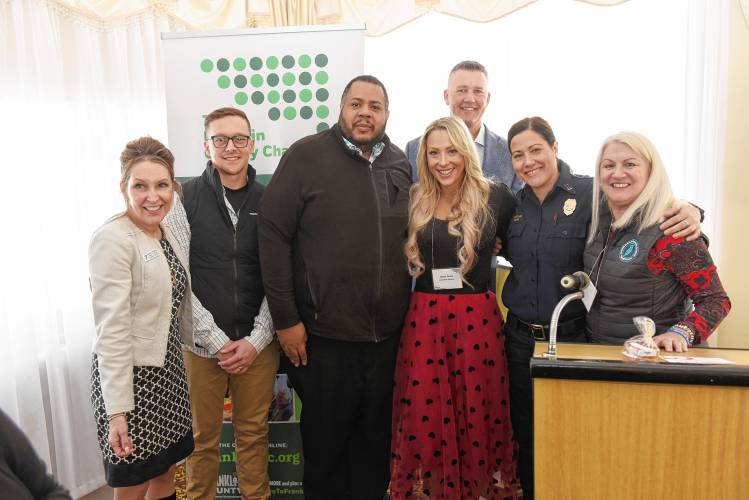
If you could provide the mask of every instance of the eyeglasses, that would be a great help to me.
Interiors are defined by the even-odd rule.
[[[245,135],[236,135],[232,137],[228,137],[222,135],[210,136],[210,138],[214,146],[214,147],[223,149],[227,147],[230,139],[236,148],[244,148],[248,146],[249,141],[250,137]]]

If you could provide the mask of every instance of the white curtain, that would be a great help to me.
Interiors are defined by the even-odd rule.
[[[688,0],[687,52],[685,78],[685,114],[683,127],[684,175],[683,197],[696,203],[705,209],[706,213],[704,232],[711,238],[710,252],[715,260],[720,255],[721,233],[721,218],[726,112],[729,48],[729,2],[725,0],[710,2],[702,0]],[[717,340],[711,337],[711,345]]]
[[[408,23],[429,12],[438,12],[476,22],[489,22],[512,13],[539,0],[54,0],[68,11],[106,21],[117,20],[147,10],[154,9],[193,29],[219,29],[247,27],[291,26],[313,24],[355,23],[367,25],[367,35],[380,36]],[[630,0],[576,0],[587,3],[602,6],[618,5]]]
[[[126,20],[104,23],[93,21],[61,7],[57,2],[38,0],[0,0],[0,140],[2,144],[2,194],[0,198],[0,226],[3,230],[3,243],[0,247],[0,381],[0,407],[17,420],[58,479],[78,497],[104,483],[89,397],[90,351],[94,333],[87,276],[87,244],[92,231],[110,215],[124,208],[119,189],[119,153],[128,140],[147,133],[166,142],[165,106],[159,32],[172,30],[166,17],[147,10]]]

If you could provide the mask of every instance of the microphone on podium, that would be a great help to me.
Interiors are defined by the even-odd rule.
[[[562,287],[569,290],[583,290],[588,286],[590,282],[590,278],[584,271],[578,271],[570,275],[566,275],[562,277],[560,282]]]

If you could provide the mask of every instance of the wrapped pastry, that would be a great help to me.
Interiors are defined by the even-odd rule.
[[[651,318],[644,316],[637,316],[633,318],[633,322],[640,333],[637,335],[626,340],[621,352],[625,361],[642,362],[659,362],[659,349],[653,338],[656,332],[656,326]]]

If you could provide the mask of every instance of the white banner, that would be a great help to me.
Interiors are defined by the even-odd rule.
[[[228,106],[243,109],[250,119],[255,146],[249,161],[261,176],[273,173],[282,155],[291,143],[302,137],[328,128],[337,121],[341,94],[346,83],[363,71],[363,41],[364,27],[336,26],[308,26],[292,28],[233,30],[193,33],[162,33],[164,61],[169,146],[176,158],[176,175],[182,177],[201,175],[205,167],[203,117],[216,108]]]

